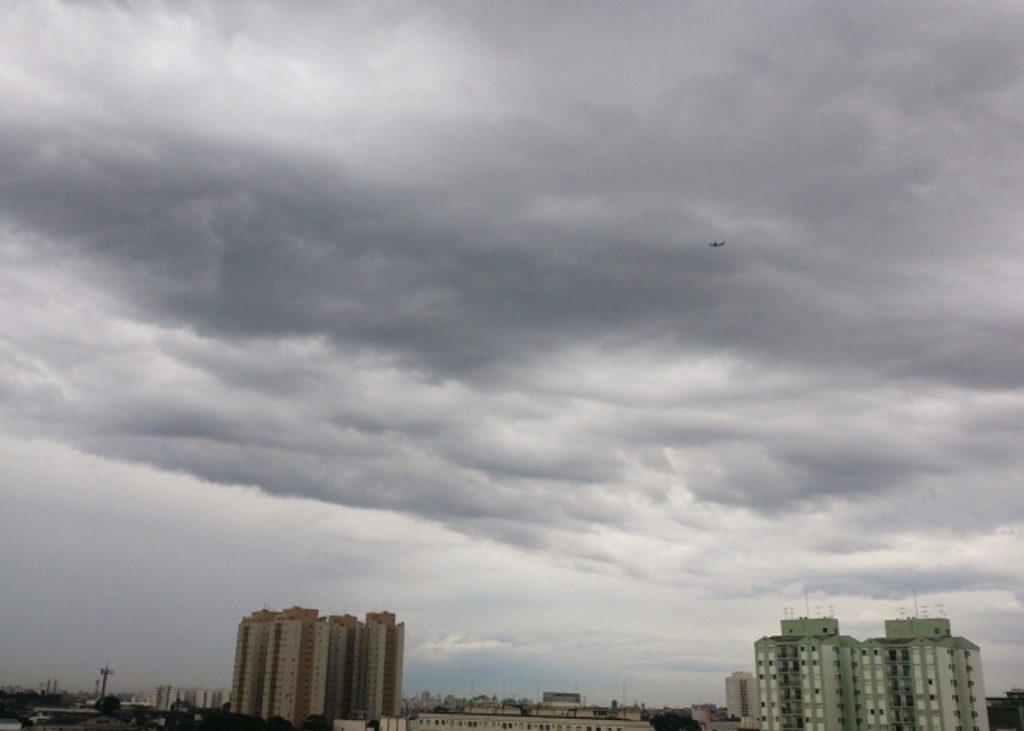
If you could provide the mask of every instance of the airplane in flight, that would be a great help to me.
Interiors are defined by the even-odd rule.
[[[715,241],[710,244],[711,247],[720,247],[725,245],[725,241],[719,242]]]

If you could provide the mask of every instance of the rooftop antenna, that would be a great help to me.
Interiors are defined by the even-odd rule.
[[[810,613],[809,596],[807,591],[805,589],[805,600],[806,612],[805,617],[810,618]]]
[[[906,607],[902,606],[898,608],[900,618],[904,620],[906,612]]]
[[[937,604],[938,609],[940,617],[944,617],[946,616],[944,610],[944,604],[939,603],[941,604]]]
[[[829,606],[829,618],[834,618],[835,613],[835,609],[834,606]]]
[[[914,609],[914,616],[915,618],[919,616],[917,596],[916,593],[916,589],[913,589]]]
[[[822,615],[822,606],[820,605],[816,605],[815,610],[816,608],[816,615],[819,619]]]
[[[927,605],[922,605],[921,612],[922,610],[922,616],[925,618],[929,618],[928,607]]]
[[[108,667],[110,666],[106,665],[100,670],[102,677],[102,688],[100,694],[100,698],[105,697],[105,691],[107,683],[108,676],[113,675],[113,670]]]

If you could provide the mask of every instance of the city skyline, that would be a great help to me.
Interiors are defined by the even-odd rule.
[[[406,624],[404,688],[462,696],[578,689],[593,703],[635,699],[653,706],[724,700],[723,677],[753,668],[753,643],[790,615],[836,615],[854,637],[902,615],[945,616],[983,649],[990,693],[1024,685],[1024,297],[1024,5],[1005,2],[670,2],[319,2],[0,0],[0,685],[59,679],[62,687],[90,689],[100,667],[114,668],[108,688],[228,684],[238,619],[263,606],[395,611]]]

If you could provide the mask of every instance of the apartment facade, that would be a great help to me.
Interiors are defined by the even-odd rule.
[[[396,715],[400,709],[404,650],[404,623],[398,623],[394,614],[388,612],[368,613],[365,625],[352,615],[318,617],[318,610],[295,607],[279,612],[263,610],[243,619],[239,625],[236,641],[235,669],[232,690],[232,711],[267,719],[277,716],[287,719],[298,728],[309,715],[322,715],[328,720],[359,718],[373,721],[384,715]]]
[[[310,715],[323,715],[330,720],[355,718],[358,709],[356,703],[358,690],[362,678],[359,662],[360,647],[363,641],[363,625],[354,615],[347,615],[322,617],[317,621],[315,632],[310,709]]]
[[[249,715],[258,716],[262,711],[263,688],[269,643],[273,620],[277,613],[263,610],[243,619],[239,625],[236,640],[235,660],[231,696],[231,705],[233,712]]]
[[[385,716],[397,716],[401,708],[404,653],[404,623],[397,623],[395,615],[389,612],[367,613],[363,634],[365,680],[362,685],[364,693],[361,706],[365,711],[367,718],[375,719]]]
[[[260,716],[267,719],[277,716],[287,719],[295,726],[300,726],[309,714],[314,632],[318,610],[294,607],[279,613],[273,618],[263,685],[263,695]]]
[[[753,674],[748,672],[733,672],[726,680],[726,704],[729,715],[734,718],[752,718],[760,716],[760,704],[757,680]]]
[[[838,620],[831,618],[782,620],[781,635],[761,638],[755,644],[760,705],[760,726],[763,731],[989,731],[985,708],[980,648],[963,638],[952,636],[948,618],[916,618],[885,621],[885,637],[861,641],[840,634]]]

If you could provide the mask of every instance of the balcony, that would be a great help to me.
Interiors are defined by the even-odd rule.
[[[907,664],[897,665],[899,664],[889,664],[885,666],[885,675],[890,678],[905,677],[911,677],[911,665]]]

